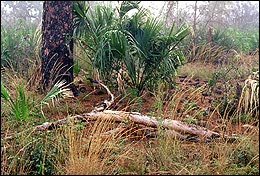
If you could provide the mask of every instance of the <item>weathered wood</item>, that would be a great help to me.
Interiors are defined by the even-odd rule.
[[[196,135],[201,138],[206,138],[204,139],[211,138],[220,137],[219,133],[214,132],[202,127],[192,124],[187,124],[183,122],[175,120],[167,119],[158,119],[154,117],[143,115],[137,112],[114,111],[111,110],[106,110],[102,112],[92,113],[88,113],[81,115],[85,118],[88,119],[103,118],[101,119],[120,121],[120,122],[125,121],[130,121],[136,123],[142,124],[147,126],[156,128],[160,127],[160,126],[173,131],[183,134],[191,134]]]
[[[105,88],[107,92],[111,99],[109,100],[103,100],[105,101],[99,104],[94,108],[93,112],[98,112],[103,111],[111,106],[114,102],[114,96],[111,92],[108,87],[99,81],[95,80],[92,80],[92,82],[94,82],[101,85],[101,86]]]
[[[72,120],[76,121],[79,120],[83,121],[100,119],[105,120],[121,122],[133,122],[138,124],[142,124],[149,127],[157,128],[161,126],[167,129],[167,134],[184,140],[201,141],[208,141],[212,139],[220,137],[220,134],[199,126],[191,124],[187,124],[183,122],[175,120],[167,119],[158,119],[154,117],[150,117],[136,112],[114,111],[110,110],[105,110],[102,112],[96,112],[92,111],[92,112],[74,116],[64,119],[59,120],[55,122],[45,122],[44,124],[36,126],[35,129],[36,131],[49,130],[57,127],[63,124],[69,123],[68,120]]]

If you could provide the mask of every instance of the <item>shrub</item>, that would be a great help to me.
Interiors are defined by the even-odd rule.
[[[110,7],[97,6],[92,13],[84,4],[75,4],[75,21],[76,27],[75,32],[77,37],[84,41],[85,45],[90,50],[90,54],[89,58],[94,58],[91,60],[94,67],[98,68],[103,78],[109,80],[119,73],[120,68],[127,74],[120,76],[126,81],[127,85],[138,90],[140,94],[145,87],[152,89],[156,86],[158,81],[162,80],[169,83],[172,82],[172,77],[176,72],[176,68],[183,63],[184,57],[181,50],[175,48],[177,44],[187,36],[189,32],[188,28],[184,26],[175,29],[174,25],[165,33],[162,29],[162,23],[158,20],[148,15],[145,9],[138,7],[138,3],[134,5],[131,3],[124,1],[121,5],[118,16],[114,15],[114,10]],[[137,13],[129,17],[127,12],[137,7]]]
[[[10,111],[13,116],[16,120],[25,120],[30,116],[36,115],[40,116],[44,115],[42,110],[42,106],[45,105],[49,105],[49,101],[51,100],[53,104],[57,101],[58,98],[63,97],[69,96],[68,91],[69,89],[64,86],[66,82],[57,82],[52,88],[45,96],[42,100],[36,100],[32,95],[28,95],[26,94],[26,90],[24,84],[18,84],[15,91],[15,96],[11,95],[8,91],[4,85],[4,84],[1,80],[1,98],[3,98],[7,103],[10,108]],[[41,109],[42,115],[37,113],[39,110],[39,106]]]

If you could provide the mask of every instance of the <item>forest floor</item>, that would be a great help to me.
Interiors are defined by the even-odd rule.
[[[115,101],[109,109],[118,111],[137,112],[146,115],[166,118],[183,121],[196,124],[207,128],[216,132],[219,132],[223,130],[223,121],[227,120],[229,115],[231,115],[235,110],[238,103],[238,99],[232,100],[230,106],[219,108],[221,103],[223,104],[225,97],[228,99],[227,94],[236,94],[239,88],[241,90],[246,78],[233,79],[228,83],[233,85],[232,90],[225,87],[227,80],[221,79],[217,80],[212,86],[208,85],[210,80],[199,76],[192,76],[185,74],[179,74],[176,78],[176,86],[171,89],[163,87],[159,88],[156,92],[145,91],[140,97],[136,95],[131,95],[131,92],[126,93],[125,95],[119,94],[117,90],[110,89],[115,97]],[[62,99],[55,107],[50,109],[46,107],[44,110],[48,117],[56,120],[65,118],[69,115],[78,115],[92,111],[96,105],[110,98],[105,89],[98,85],[91,84],[90,82],[83,84],[79,84],[79,95],[75,97]],[[230,123],[226,130],[226,134],[243,134],[243,131],[247,128],[241,128],[241,124],[235,123]]]
[[[107,85],[115,97],[115,102],[108,108],[112,110],[138,112],[145,115],[161,118],[176,120],[201,126],[220,134],[239,137],[237,141],[229,143],[223,138],[208,143],[177,140],[171,137],[162,137],[160,129],[157,129],[155,136],[150,133],[144,125],[125,122],[117,123],[110,122],[92,121],[61,127],[56,130],[34,134],[30,131],[35,125],[39,125],[46,121],[50,122],[76,115],[80,115],[92,111],[96,105],[110,99],[105,89],[91,83],[87,80],[78,84],[79,96],[61,99],[53,106],[44,106],[43,111],[46,118],[34,118],[29,121],[19,122],[11,121],[7,118],[1,117],[2,121],[1,125],[4,130],[1,136],[3,147],[9,149],[1,151],[2,157],[3,173],[34,173],[77,174],[110,174],[114,175],[121,174],[155,175],[176,174],[259,174],[259,122],[258,117],[250,116],[235,116],[238,101],[236,97],[252,69],[258,68],[259,58],[253,58],[243,64],[239,64],[234,67],[225,66],[221,67],[210,66],[209,64],[191,63],[181,67],[175,81],[175,86],[171,88],[159,84],[158,88],[152,92],[146,90],[140,97],[132,89],[128,89],[125,95],[119,94],[117,90]],[[124,131],[115,136],[111,135],[105,139],[101,136],[107,132],[122,126]],[[3,139],[7,136],[11,136],[17,132],[20,136],[12,140]],[[227,106],[222,105],[224,101],[230,102]],[[40,169],[41,162],[45,162]],[[23,163],[19,159],[23,157]],[[29,161],[31,166],[27,168]],[[244,73],[243,76],[237,73]],[[214,75],[219,75],[215,79]]]

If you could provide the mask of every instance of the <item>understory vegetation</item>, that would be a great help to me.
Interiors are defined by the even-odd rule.
[[[90,8],[87,3],[74,1],[74,21],[75,27],[74,36],[74,83],[79,89],[79,96],[74,97],[71,91],[61,82],[56,84],[43,95],[38,90],[41,77],[40,67],[41,27],[21,20],[12,26],[1,26],[1,175],[74,175],[100,174],[111,175],[131,174],[140,175],[164,175],[168,174],[207,175],[229,174],[240,175],[259,175],[259,29],[244,30],[233,27],[219,27],[214,30],[212,40],[208,40],[202,28],[194,32],[188,23],[166,25],[136,1],[123,1],[119,7],[100,5]],[[72,121],[57,128],[43,131],[36,131],[35,126],[92,111],[95,105],[107,99],[106,91],[90,82],[88,78],[97,79],[107,85],[115,97],[115,103],[109,108],[113,110],[138,112],[161,119],[169,119],[182,121],[188,124],[195,124],[220,133],[224,137],[208,142],[199,142],[183,141],[166,134],[161,126],[153,132],[147,127],[128,121],[120,123],[110,120],[99,119],[94,121],[78,122]],[[235,136],[234,142],[227,140],[224,135]],[[118,126],[123,126],[123,130],[112,132]],[[122,82],[118,83],[118,75],[120,75]],[[137,10],[131,16],[130,10]],[[125,90],[120,89],[122,85]]]

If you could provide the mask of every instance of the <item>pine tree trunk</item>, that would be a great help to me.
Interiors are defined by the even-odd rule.
[[[64,80],[68,83],[73,82],[73,42],[72,38],[73,30],[73,1],[44,1],[43,6],[42,36],[42,66],[41,70],[43,75],[43,90],[46,91],[46,89],[54,85],[57,81]]]

